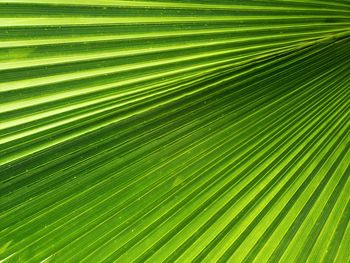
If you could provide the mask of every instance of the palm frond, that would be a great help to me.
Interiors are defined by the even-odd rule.
[[[0,258],[5,262],[175,262],[349,262],[350,258],[350,161],[350,73],[350,3],[346,0],[260,0],[213,1],[203,0],[152,0],[147,1],[111,0],[7,0],[0,3]]]

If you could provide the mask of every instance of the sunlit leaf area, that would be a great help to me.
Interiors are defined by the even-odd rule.
[[[122,262],[180,262],[219,262],[350,263],[350,0],[1,0],[0,5],[0,262]]]

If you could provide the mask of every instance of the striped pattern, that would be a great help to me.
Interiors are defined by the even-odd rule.
[[[346,0],[260,0],[217,0],[154,0],[150,1],[114,0],[7,0],[0,3],[0,260],[6,262],[254,262],[350,262],[350,248],[350,2]]]

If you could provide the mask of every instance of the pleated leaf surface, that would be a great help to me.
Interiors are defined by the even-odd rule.
[[[0,262],[331,262],[348,263],[350,258],[350,2],[346,0],[216,0],[70,0],[0,0]]]

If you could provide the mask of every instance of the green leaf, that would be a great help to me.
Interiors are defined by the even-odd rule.
[[[0,262],[254,262],[349,262],[350,258],[350,73],[350,2],[346,0],[234,0],[151,0],[147,1],[121,0],[5,0],[0,4]]]

